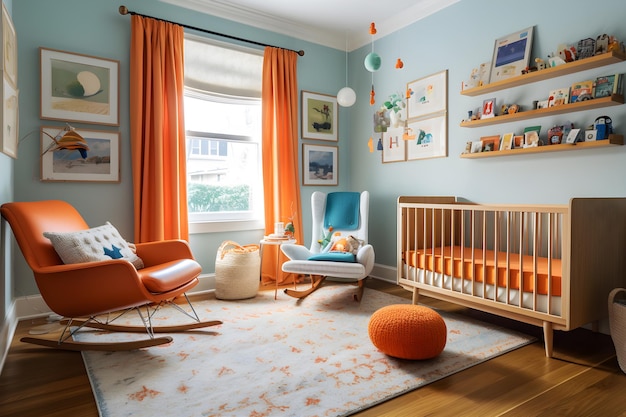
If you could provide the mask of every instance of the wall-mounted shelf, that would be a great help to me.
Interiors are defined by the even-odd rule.
[[[624,145],[623,135],[610,134],[608,139],[586,142],[578,142],[574,144],[565,144],[549,145],[527,148],[520,148],[508,150],[503,150],[487,152],[471,153],[461,154],[460,157],[472,159],[475,158],[485,158],[507,156],[538,153],[579,150]]]
[[[626,60],[626,55],[617,51],[612,51],[607,53],[595,56],[549,68],[494,82],[483,86],[471,88],[461,91],[461,95],[472,96],[477,96],[509,88],[517,87],[531,83],[549,79],[582,71],[621,62]]]
[[[575,112],[579,111],[595,109],[624,104],[624,97],[621,95],[611,95],[613,96],[600,98],[545,108],[524,111],[512,114],[508,114],[489,118],[470,121],[464,121],[459,126],[472,128],[504,123],[531,119],[541,117]]]

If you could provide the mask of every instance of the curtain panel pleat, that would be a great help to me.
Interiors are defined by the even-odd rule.
[[[263,126],[262,141],[265,217],[266,234],[274,233],[274,222],[293,221],[295,228],[295,237],[299,245],[303,243],[301,203],[298,168],[298,154],[297,115],[298,111],[297,62],[297,52],[266,46],[264,56],[262,99],[262,122]],[[285,259],[277,245],[265,245],[262,269],[262,280],[265,285],[276,281],[280,282],[286,281],[286,274],[281,272],[276,278],[277,258],[280,266]]]
[[[130,132],[134,206],[135,242],[144,242],[168,239],[188,239],[188,226],[184,113],[183,107],[184,87],[184,34],[182,26],[134,15],[131,19],[130,88]]]

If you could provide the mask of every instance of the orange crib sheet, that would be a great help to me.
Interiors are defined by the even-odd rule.
[[[505,288],[507,281],[507,265],[505,252],[497,252],[497,268],[494,267],[496,259],[495,252],[491,250],[485,251],[485,262],[483,262],[483,249],[474,249],[474,268],[472,268],[472,248],[452,247],[448,246],[443,248],[411,250],[404,253],[404,262],[410,266],[460,278],[460,277],[482,283],[484,275],[487,284],[493,285],[497,274],[497,286]],[[562,272],[560,259],[551,259],[550,264],[548,258],[542,257],[536,257],[537,285],[537,294],[548,295],[548,282],[551,281],[551,296],[561,296],[561,278]],[[535,282],[533,277],[535,269],[533,256],[522,255],[521,260],[523,270],[520,275],[520,255],[515,253],[509,253],[509,289],[520,290],[520,276],[522,280],[522,287],[524,292],[534,292]]]

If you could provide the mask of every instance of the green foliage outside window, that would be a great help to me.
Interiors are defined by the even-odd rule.
[[[202,184],[192,183],[188,185],[188,205],[189,211],[194,213],[209,212],[240,211],[246,211],[250,209],[250,185],[240,185],[228,186],[212,184]]]

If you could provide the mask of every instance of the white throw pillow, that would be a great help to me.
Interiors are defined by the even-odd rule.
[[[44,232],[44,236],[51,240],[53,247],[65,264],[79,263],[115,259],[125,259],[129,261],[138,269],[145,267],[142,260],[135,253],[128,244],[121,236],[116,228],[107,221],[105,225],[85,230],[74,232]]]

